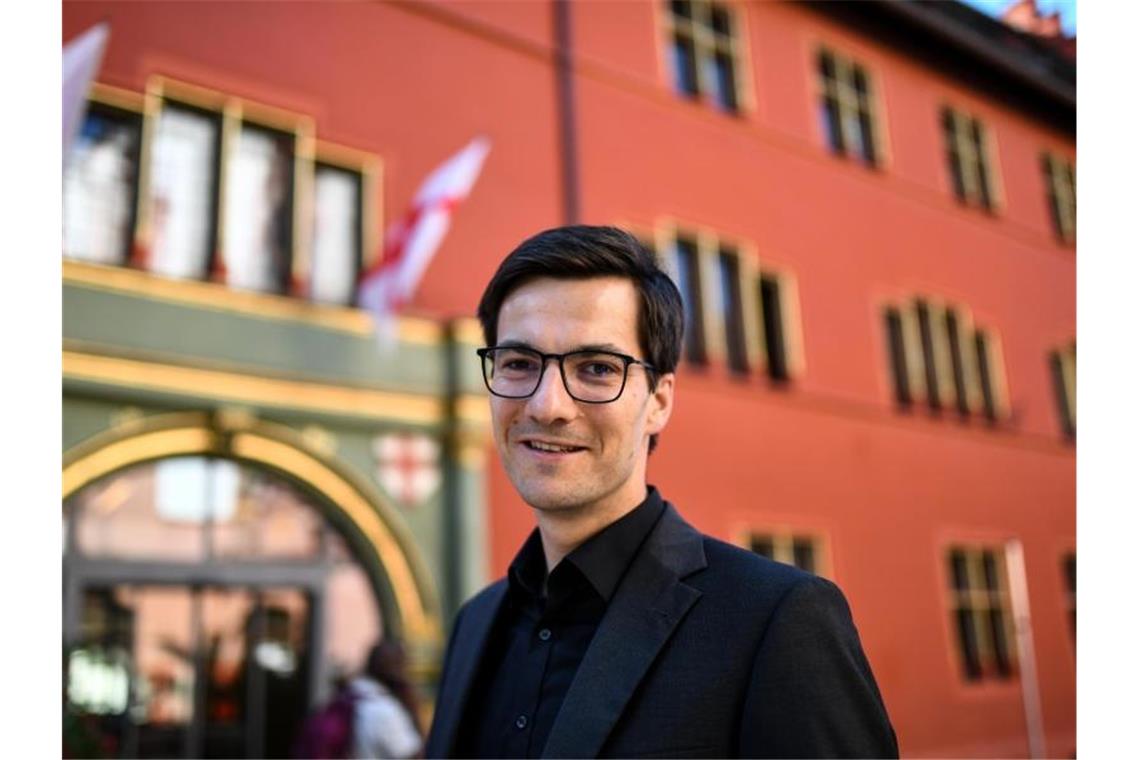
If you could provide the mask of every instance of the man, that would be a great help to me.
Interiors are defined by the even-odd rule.
[[[683,308],[678,290],[634,237],[614,228],[578,226],[548,230],[525,241],[502,262],[483,295],[478,312],[488,347],[479,350],[491,402],[495,443],[507,474],[536,517],[537,526],[512,563],[507,577],[481,592],[459,610],[448,647],[426,755],[470,757],[565,757],[898,756],[896,739],[842,594],[832,583],[700,534],[646,480],[647,459],[671,414],[682,336]]]

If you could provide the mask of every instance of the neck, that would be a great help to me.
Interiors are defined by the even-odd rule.
[[[587,540],[632,511],[646,499],[649,489],[643,484],[634,499],[627,498],[610,505],[593,504],[586,507],[563,510],[535,510],[548,573],[571,552]]]

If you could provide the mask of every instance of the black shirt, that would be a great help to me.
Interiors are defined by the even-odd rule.
[[[657,489],[649,485],[647,498],[639,506],[596,534],[565,557],[547,577],[544,554],[538,530],[533,531],[509,567],[507,596],[494,625],[487,650],[471,689],[456,745],[457,757],[539,757],[564,698],[608,604],[637,551],[665,509]]]

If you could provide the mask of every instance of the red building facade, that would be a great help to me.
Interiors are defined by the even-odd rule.
[[[126,92],[145,93],[155,80],[195,86],[298,117],[320,139],[359,150],[382,165],[369,215],[388,220],[402,213],[423,175],[474,135],[486,134],[494,144],[482,175],[428,271],[410,311],[436,323],[472,314],[484,284],[504,254],[532,232],[571,221],[624,226],[651,243],[685,294],[690,321],[675,413],[650,461],[650,480],[701,530],[829,576],[844,589],[906,756],[1066,756],[1075,752],[1075,278],[1075,62],[961,5],[694,2],[64,3],[64,40],[108,17],[112,37],[98,81]],[[485,576],[499,577],[534,523],[484,441]]]

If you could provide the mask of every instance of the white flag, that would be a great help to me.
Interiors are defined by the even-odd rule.
[[[381,259],[361,277],[358,296],[360,306],[370,312],[375,319],[377,336],[382,348],[390,348],[394,342],[395,312],[408,302],[449,227],[453,211],[469,194],[479,174],[490,147],[488,138],[478,137],[434,171],[422,184],[404,218],[388,229]]]
[[[62,129],[62,147],[63,165],[67,165],[69,148],[82,122],[86,109],[88,91],[101,62],[109,35],[110,28],[108,22],[101,22],[63,46]]]

